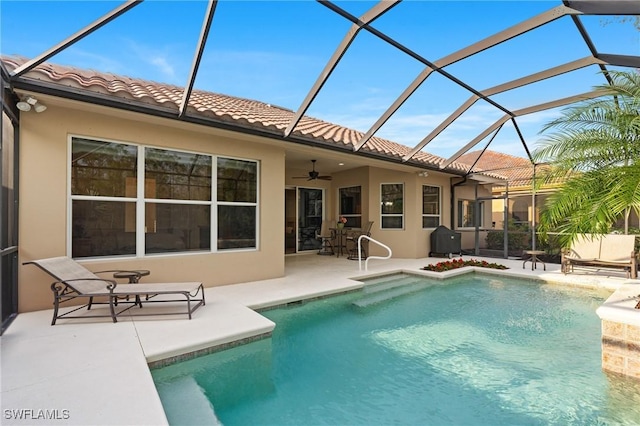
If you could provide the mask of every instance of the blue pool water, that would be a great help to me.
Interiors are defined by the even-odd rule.
[[[277,324],[272,338],[151,371],[171,425],[220,423],[228,425],[543,425],[640,424],[640,382],[601,372],[600,347],[600,321],[594,312],[607,294],[476,274],[440,282],[400,276],[372,284],[362,291],[262,313]]]

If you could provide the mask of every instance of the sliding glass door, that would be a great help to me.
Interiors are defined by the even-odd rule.
[[[316,239],[316,232],[320,232],[323,216],[323,189],[298,188],[298,252],[313,250],[318,250],[321,245],[320,240]]]

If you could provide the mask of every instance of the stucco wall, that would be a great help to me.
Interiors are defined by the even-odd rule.
[[[450,215],[449,201],[450,197],[450,176],[435,172],[431,173],[426,177],[420,177],[414,172],[406,172],[370,167],[369,172],[369,185],[370,193],[368,201],[368,217],[375,222],[372,231],[372,237],[392,248],[394,258],[419,258],[428,256],[430,248],[429,237],[433,229],[422,229],[422,185],[438,186],[441,190],[441,224],[448,226]],[[381,211],[380,186],[384,183],[404,183],[404,229],[381,229]],[[374,255],[386,255],[386,250],[371,243],[369,252]]]
[[[256,138],[184,123],[67,101],[48,100],[46,113],[39,114],[23,114],[21,118],[20,137],[20,263],[31,260],[67,254],[68,234],[68,205],[67,182],[69,170],[68,145],[69,136],[73,135],[205,153],[260,160],[258,250],[254,251],[150,256],[145,258],[137,258],[82,261],[91,270],[116,269],[149,269],[153,272],[145,281],[202,281],[206,287],[276,277],[284,275],[283,236],[284,198],[284,152],[282,148],[264,144]],[[34,266],[21,266],[19,272],[19,311],[23,312],[51,307],[50,277]]]
[[[373,238],[391,247],[394,258],[419,258],[428,256],[430,243],[429,238],[432,229],[422,229],[422,185],[438,186],[441,190],[441,224],[449,227],[450,219],[450,176],[442,173],[432,172],[426,177],[420,177],[414,172],[402,172],[397,170],[366,166],[332,174],[332,181],[300,183],[300,181],[290,180],[289,176],[303,176],[306,171],[287,171],[287,184],[315,187],[322,187],[326,189],[327,206],[325,212],[327,218],[333,220],[337,219],[339,202],[338,197],[340,188],[355,186],[361,186],[362,206],[362,223],[364,227],[368,221],[373,221],[372,234]],[[380,187],[381,183],[404,183],[404,229],[394,230],[381,228],[380,196]],[[386,250],[370,243],[370,254],[379,255],[386,255]]]

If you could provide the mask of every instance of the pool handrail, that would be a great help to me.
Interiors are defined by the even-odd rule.
[[[385,260],[391,258],[392,254],[391,248],[384,244],[374,239],[369,236],[363,234],[359,236],[358,241],[357,247],[358,255],[358,261],[359,271],[362,271],[362,264],[361,266],[362,258],[362,238],[369,240],[371,242],[375,243],[384,248],[387,249],[388,253],[387,256],[381,257],[383,256],[368,256],[365,261],[365,271],[368,271],[368,261],[371,259],[378,259]]]

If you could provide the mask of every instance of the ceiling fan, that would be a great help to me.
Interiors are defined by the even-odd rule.
[[[319,172],[315,170],[315,166],[316,160],[311,160],[313,166],[312,167],[312,171],[308,171],[308,176],[304,176],[292,177],[295,179],[300,179],[315,180],[319,179],[320,180],[330,180],[333,178],[330,176],[321,176]]]

